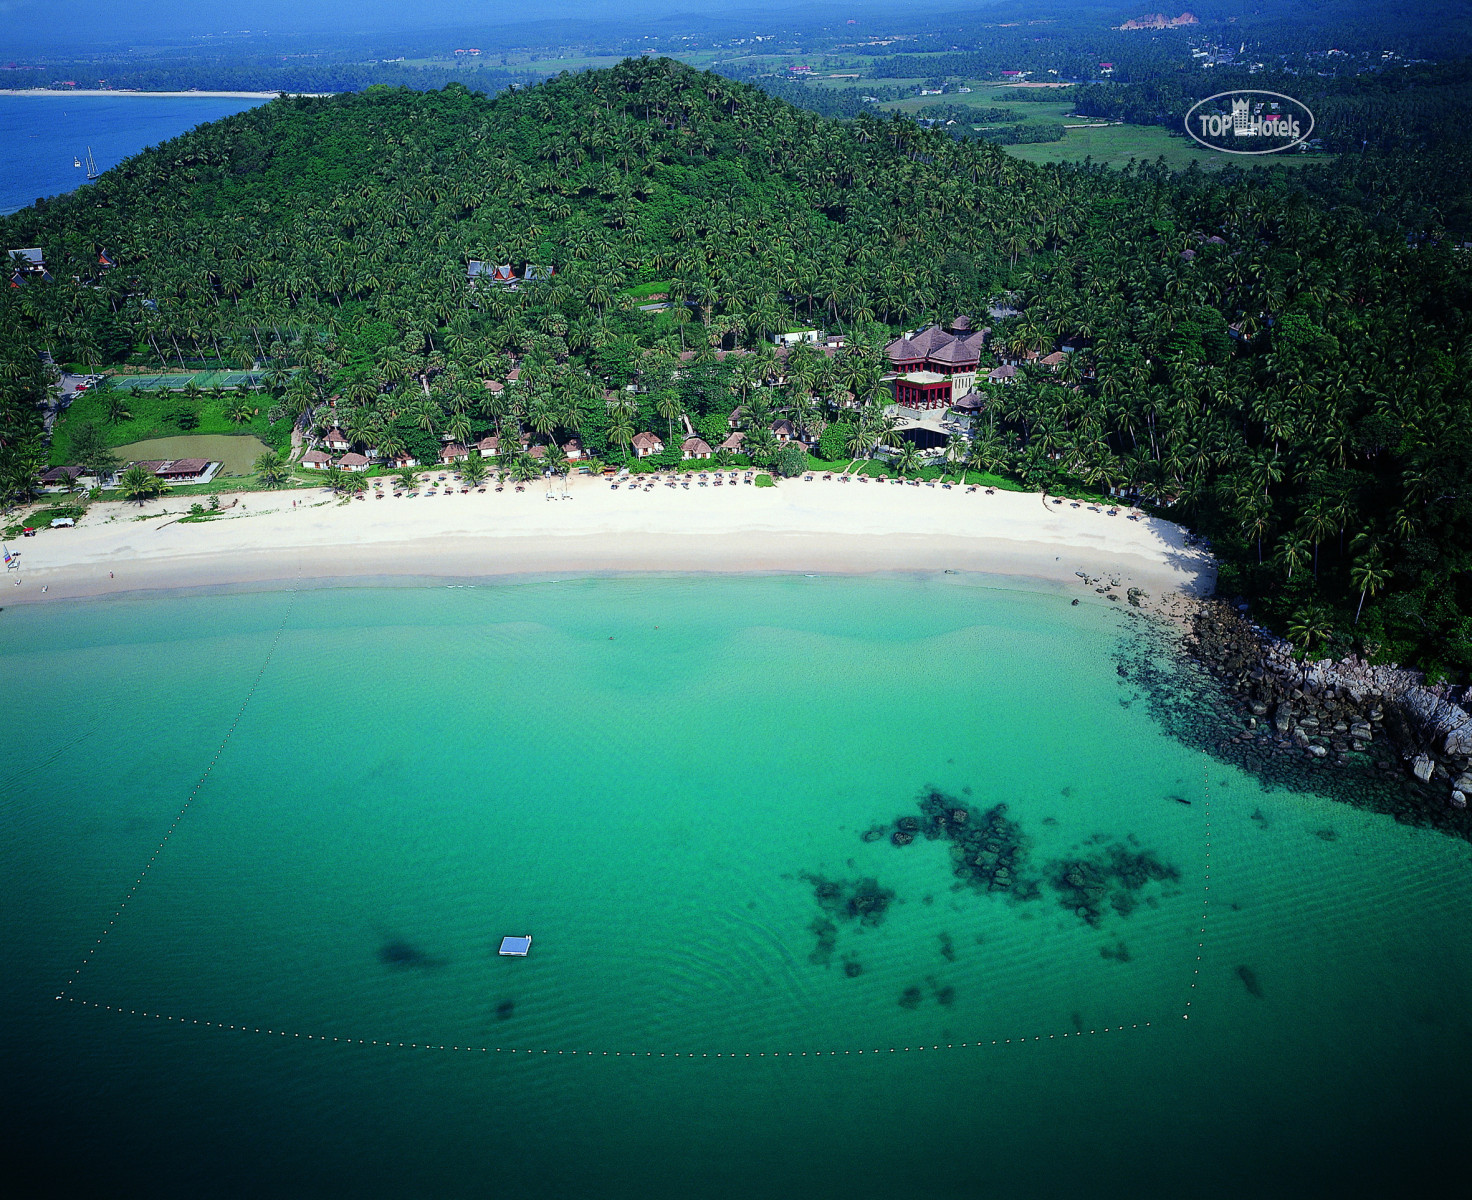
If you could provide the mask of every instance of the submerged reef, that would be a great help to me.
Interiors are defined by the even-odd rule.
[[[1059,903],[1088,924],[1097,927],[1102,923],[1106,904],[1121,916],[1128,916],[1139,903],[1137,893],[1149,883],[1178,882],[1181,876],[1178,869],[1162,862],[1150,851],[1134,852],[1122,844],[1116,843],[1107,847],[1105,854],[1061,860],[1051,863],[1048,869],[1048,881],[1058,896]]]
[[[1032,841],[1002,802],[983,810],[929,785],[917,797],[918,814],[904,813],[886,824],[872,826],[858,835],[866,845],[887,841],[909,855],[918,840],[947,842],[956,891],[965,888],[991,895],[1000,894],[1016,905],[1036,900],[1049,888],[1062,906],[1088,926],[1098,928],[1110,917],[1126,918],[1142,903],[1153,906],[1181,877],[1181,871],[1148,849],[1139,849],[1134,834],[1110,842],[1110,834],[1096,833],[1083,848],[1038,870],[1030,868]],[[830,966],[837,951],[841,925],[875,926],[882,922],[898,895],[871,876],[847,881],[803,872],[821,913],[808,926],[816,941],[808,960],[817,965]],[[957,961],[956,941],[948,931],[937,934],[940,955],[948,964]],[[1127,964],[1131,956],[1122,940],[1099,950],[1103,957]],[[855,978],[864,972],[851,953],[840,958],[846,977]],[[949,1006],[954,1000],[954,989],[932,983],[938,1003]],[[924,991],[911,987],[902,994],[901,1007],[916,1007]],[[1053,818],[1043,818],[1043,824],[1057,824]]]
[[[388,966],[401,969],[420,968],[432,968],[444,966],[443,960],[432,958],[408,942],[401,939],[389,939],[381,945],[378,952],[379,961]]]
[[[875,878],[864,878],[854,881],[832,880],[809,874],[802,876],[814,885],[814,897],[823,911],[835,920],[846,921],[856,920],[865,925],[877,925],[882,921],[890,905],[896,898],[895,891],[882,887]]]

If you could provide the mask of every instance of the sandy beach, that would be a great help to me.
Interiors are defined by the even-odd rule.
[[[1208,554],[1187,544],[1183,528],[1167,522],[1029,494],[817,479],[761,489],[749,485],[631,488],[575,477],[566,488],[531,483],[524,491],[454,493],[383,499],[339,500],[320,490],[239,494],[237,505],[208,522],[179,522],[194,498],[169,497],[146,504],[97,503],[74,529],[45,530],[9,545],[20,554],[21,570],[6,572],[0,604],[45,602],[146,590],[238,586],[281,586],[300,580],[485,579],[503,576],[643,572],[783,572],[844,573],[954,571],[1005,577],[1050,590],[1072,588],[1087,600],[1104,600],[1081,585],[1075,571],[1104,576],[1159,597],[1210,592],[1216,572]]]

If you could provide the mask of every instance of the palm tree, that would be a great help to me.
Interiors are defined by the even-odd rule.
[[[268,490],[283,487],[292,477],[292,468],[275,450],[268,450],[257,457],[254,466],[259,480]]]
[[[341,493],[347,490],[348,483],[353,473],[343,471],[339,466],[330,466],[322,474],[323,482],[328,489],[335,493]]]
[[[109,423],[115,425],[131,418],[132,414],[128,408],[126,400],[123,394],[115,391],[108,391],[102,396],[106,417]]]
[[[468,459],[459,465],[458,472],[461,478],[468,486],[477,487],[483,484],[489,473],[490,469],[484,458],[476,454],[472,454]]]
[[[958,434],[951,434],[948,438],[944,449],[945,460],[949,468],[954,468],[966,461],[969,451],[969,446],[966,438]]]
[[[119,481],[119,490],[125,499],[136,500],[141,505],[146,501],[162,494],[164,488],[162,483],[155,474],[143,465],[136,463],[125,469]]]
[[[1330,615],[1324,607],[1316,603],[1311,603],[1297,610],[1290,621],[1288,628],[1289,639],[1305,654],[1313,644],[1325,641],[1333,634],[1333,625]]]
[[[255,407],[249,398],[237,396],[230,401],[225,407],[225,414],[229,420],[237,424],[243,424],[252,420],[255,414]]]
[[[404,468],[397,472],[395,476],[396,486],[406,492],[414,490],[418,482],[418,478],[414,470],[409,468]]]
[[[1392,572],[1381,561],[1378,550],[1372,548],[1366,555],[1354,563],[1350,573],[1353,584],[1360,589],[1360,597],[1355,616],[1355,624],[1358,624],[1366,595],[1373,595],[1392,579]]]
[[[894,458],[894,464],[898,473],[905,475],[912,475],[917,473],[922,463],[921,454],[917,446],[908,439],[902,439]]]

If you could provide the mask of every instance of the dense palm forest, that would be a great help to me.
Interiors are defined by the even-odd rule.
[[[320,99],[284,99],[193,132],[130,160],[84,191],[0,221],[0,245],[44,247],[52,278],[7,290],[0,304],[4,488],[24,494],[39,464],[40,350],[61,360],[262,363],[270,369],[275,420],[338,424],[356,441],[392,453],[497,432],[513,461],[525,441],[555,447],[575,435],[598,457],[620,457],[640,428],[673,434],[682,413],[709,440],[738,402],[747,405],[751,457],[772,459],[765,418],[779,413],[857,456],[886,441],[882,344],[897,330],[1006,302],[1020,312],[995,322],[991,343],[1015,354],[1077,346],[1061,373],[1030,369],[992,391],[965,453],[974,465],[1038,485],[1138,486],[1213,539],[1225,594],[1245,593],[1301,646],[1348,648],[1462,674],[1472,668],[1472,425],[1468,255],[1444,242],[1420,242],[1351,205],[1327,207],[1282,174],[1029,166],[986,144],[958,142],[904,120],[838,123],[668,60],[637,60],[488,99],[454,85],[432,94],[381,89]],[[800,347],[780,366],[765,335],[810,324],[847,332],[849,347],[833,358]],[[511,288],[467,283],[468,260],[555,267],[555,275]],[[637,309],[650,294],[670,298],[662,313]],[[98,269],[102,249],[120,265]]]

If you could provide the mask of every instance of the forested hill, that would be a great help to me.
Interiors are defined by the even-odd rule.
[[[974,464],[1038,483],[1138,484],[1215,539],[1225,591],[1247,593],[1303,646],[1333,642],[1465,674],[1472,666],[1472,412],[1466,382],[1472,362],[1466,253],[1367,219],[1352,205],[1325,212],[1288,177],[1027,165],[986,144],[960,143],[906,121],[829,122],[739,84],[665,60],[639,60],[488,99],[459,87],[282,100],[216,123],[133,158],[81,193],[0,220],[3,245],[44,247],[52,279],[5,290],[0,309],[4,489],[23,493],[35,460],[36,349],[87,362],[126,358],[269,360],[280,413],[341,423],[357,443],[389,449],[499,431],[503,444],[580,437],[595,454],[619,456],[634,429],[672,430],[681,411],[705,434],[742,399],[758,417],[781,411],[814,433],[842,428],[844,449],[858,453],[885,439],[879,346],[898,328],[984,310],[1004,294],[1022,314],[996,322],[991,343],[1014,353],[1079,346],[1061,373],[1030,369],[995,391],[969,451]],[[761,346],[765,333],[799,322],[846,328],[853,344],[835,361],[800,351],[778,373],[770,352],[676,365],[682,347]],[[466,284],[471,260],[556,268],[552,279],[509,289]],[[673,309],[654,316],[634,306],[652,292],[671,296]],[[747,449],[759,461],[775,452],[755,419]],[[518,385],[485,389],[482,378],[505,380],[515,357]],[[98,269],[102,249],[120,265]]]

